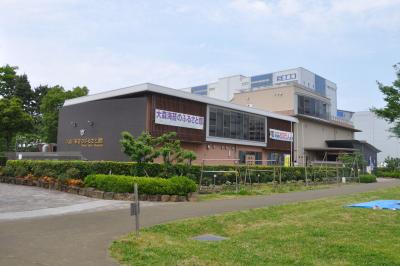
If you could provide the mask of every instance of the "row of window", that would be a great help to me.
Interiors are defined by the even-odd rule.
[[[308,115],[325,119],[328,119],[329,114],[328,111],[328,104],[324,102],[310,97],[298,95],[298,113]]]
[[[210,107],[209,114],[209,136],[228,138],[234,139],[256,141],[261,142],[265,142],[265,118],[261,116],[254,115],[222,108]]]
[[[191,93],[201,95],[207,95],[208,90],[208,86],[206,85],[202,85],[200,86],[192,87],[191,89]]]

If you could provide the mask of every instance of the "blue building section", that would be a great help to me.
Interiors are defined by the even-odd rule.
[[[254,76],[250,77],[251,81],[251,87],[252,89],[255,88],[271,86],[273,85],[273,74],[271,73],[267,74],[266,74]]]
[[[337,110],[336,115],[337,117],[344,118],[346,116],[344,112],[341,110]]]
[[[323,78],[317,75],[315,75],[315,88],[316,92],[323,96],[326,96],[326,80]]]
[[[200,86],[196,86],[191,88],[191,93],[201,95],[207,95],[208,93],[208,86],[206,85],[202,85]]]

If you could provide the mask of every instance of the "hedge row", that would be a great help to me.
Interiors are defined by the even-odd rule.
[[[153,177],[152,178],[146,177],[138,177],[119,175],[112,175],[99,174],[95,175],[90,175],[86,177],[84,182],[86,187],[92,187],[106,192],[123,193],[133,193],[135,183],[138,183],[139,194],[156,195],[179,195],[184,196],[191,192],[195,192],[197,188],[195,182],[184,176],[175,176],[168,179]]]
[[[3,171],[5,175],[20,177],[30,174],[39,177],[48,176],[56,178],[74,178],[83,180],[86,176],[94,174],[110,174],[132,176],[138,176],[161,177],[167,178],[173,176],[186,176],[198,182],[201,174],[201,166],[197,165],[192,166],[182,165],[168,165],[152,163],[150,164],[139,164],[131,162],[91,161],[52,161],[48,160],[44,161],[32,160],[8,160],[6,166]],[[277,169],[270,166],[252,166],[251,170],[262,170],[260,171],[251,171],[250,174],[252,181],[268,182],[274,180],[274,169],[275,169],[275,180],[281,179],[282,182],[293,180],[305,180],[305,167],[282,167],[280,173]],[[307,175],[309,180],[320,180],[328,178],[336,178],[337,173],[336,168],[328,168],[328,169],[316,167],[307,167]],[[234,182],[236,177],[234,173],[204,173],[202,182],[209,183],[213,181],[213,174],[217,175],[216,182]],[[240,179],[244,179],[246,172],[246,166],[218,165],[220,166],[206,166],[203,170],[214,171],[226,171],[239,170]],[[340,168],[338,176],[348,176],[348,169],[344,169],[344,173]]]
[[[374,169],[374,173],[375,175],[381,177],[385,177],[400,178],[400,171],[394,171],[391,169],[383,167],[382,167]]]
[[[375,175],[365,174],[364,175],[360,175],[359,177],[360,183],[372,183],[377,182],[377,177]]]

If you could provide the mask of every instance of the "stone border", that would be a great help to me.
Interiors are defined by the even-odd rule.
[[[41,179],[35,180],[20,178],[0,176],[0,182],[4,183],[20,185],[33,186],[52,190],[56,190],[77,195],[101,199],[110,200],[118,200],[133,201],[133,193],[121,193],[107,192],[101,191],[91,187],[87,188],[83,187],[70,186],[66,185],[56,182],[45,182]],[[139,195],[139,200],[144,201],[176,202],[182,202],[189,201],[193,202],[198,200],[198,193],[189,193],[185,196],[173,195],[149,195],[143,194]]]

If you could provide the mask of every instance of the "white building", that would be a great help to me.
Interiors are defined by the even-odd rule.
[[[378,164],[382,163],[386,157],[400,157],[400,139],[392,136],[394,135],[389,131],[391,125],[383,119],[377,117],[376,115],[371,112],[367,111],[363,111],[361,112],[357,112],[353,114],[352,119],[354,126],[363,132],[356,132],[354,137],[358,140],[365,140],[377,148],[382,151],[378,155]]]
[[[196,94],[205,95],[215,98],[227,101],[232,100],[234,93],[258,90],[259,89],[269,87],[273,87],[295,83],[299,84],[306,89],[314,91],[330,100],[330,114],[335,115],[337,112],[337,88],[336,84],[302,67],[291,69],[265,74],[247,77],[242,75],[236,75],[227,77],[219,78],[217,82],[211,83],[205,85],[190,87],[182,90]]]

